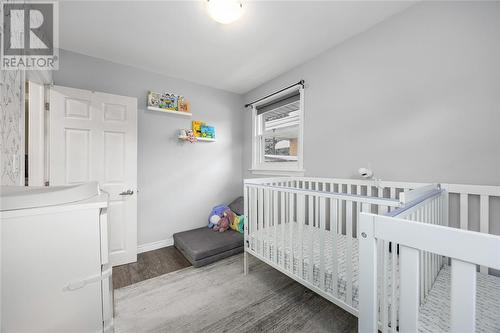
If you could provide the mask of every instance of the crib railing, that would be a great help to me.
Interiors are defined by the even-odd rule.
[[[247,270],[247,252],[268,263],[351,313],[357,315],[357,305],[355,301],[353,284],[357,270],[357,252],[358,224],[360,212],[384,214],[401,206],[400,200],[368,195],[343,188],[345,184],[297,179],[271,179],[258,181],[246,180],[244,188],[246,224],[245,229],[245,274]],[[342,284],[337,281],[339,274],[344,277]]]
[[[500,237],[487,234],[446,227],[448,207],[448,195],[446,191],[441,191],[406,206],[386,216],[362,213],[360,217],[360,281],[359,332],[376,332],[380,328],[384,333],[387,329],[387,318],[379,312],[380,302],[396,302],[399,296],[399,306],[393,307],[394,311],[391,318],[398,318],[390,328],[394,333],[399,325],[399,332],[418,332],[419,307],[426,292],[430,289],[433,280],[443,262],[443,257],[451,257],[451,332],[474,332],[475,325],[476,264],[500,270]],[[388,242],[399,245],[399,287],[389,299],[379,292],[379,266],[384,264],[377,255],[380,245]]]
[[[398,323],[399,294],[399,266],[400,262],[399,251],[399,244],[392,240],[390,241],[379,239],[377,245],[378,265],[377,269],[378,279],[377,289],[379,294],[378,301],[380,328],[382,333],[389,331],[396,332]],[[401,207],[386,214],[386,216],[415,221],[422,223],[441,225],[448,225],[447,207],[448,194],[438,185],[429,185],[420,187],[408,192],[400,193]],[[441,256],[421,251],[419,258],[420,262],[419,281],[419,302],[422,303],[434,284],[444,260]]]
[[[479,231],[483,233],[489,233],[493,227],[495,212],[497,215],[500,205],[500,186],[475,185],[459,184],[441,183],[441,188],[448,192],[448,215],[449,225],[455,227],[465,230],[470,230]],[[329,191],[330,186],[335,191],[341,193],[366,195],[367,196],[377,196],[383,198],[400,199],[400,194],[418,188],[429,185],[425,183],[389,181],[377,180],[327,178],[307,177],[277,177],[269,178],[251,179],[252,183],[267,184],[276,183],[285,184],[299,188],[306,186],[309,188],[325,188]],[[486,267],[479,267],[482,273],[488,274],[489,272]],[[379,212],[374,213],[383,214],[384,208]]]

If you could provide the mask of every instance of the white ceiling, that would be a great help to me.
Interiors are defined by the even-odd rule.
[[[404,1],[245,1],[245,15],[238,21],[228,25],[218,24],[206,15],[204,0],[192,1],[69,1],[60,3],[60,48],[120,63],[238,93],[244,93],[277,76],[397,13],[411,6],[414,2]]]

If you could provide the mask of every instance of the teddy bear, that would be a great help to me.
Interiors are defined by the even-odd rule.
[[[229,208],[224,211],[224,212],[217,225],[214,225],[213,229],[214,231],[223,232],[229,229],[229,225],[233,222],[234,218],[234,214]]]

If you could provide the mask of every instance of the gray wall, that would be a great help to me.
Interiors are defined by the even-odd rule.
[[[426,182],[431,181],[495,185],[500,185],[500,2],[422,2],[386,21],[252,91],[244,97],[247,102],[302,79],[306,79],[305,102],[305,124],[304,167],[308,176],[356,177],[357,169],[370,163],[377,176],[385,180]],[[245,127],[244,172],[247,176],[251,164],[250,112],[246,112]]]
[[[242,192],[242,99],[239,95],[160,75],[134,68],[79,54],[61,50],[60,69],[53,74],[54,84],[59,85],[129,96],[138,97],[138,243],[143,244],[168,239],[176,232],[204,226],[211,207],[221,203],[227,203]],[[172,92],[184,95],[191,103],[193,117],[189,118],[149,111],[145,110],[147,90]],[[180,128],[190,128],[192,120],[203,120],[216,126],[217,143],[202,142],[194,144],[185,143],[177,141],[177,133]]]

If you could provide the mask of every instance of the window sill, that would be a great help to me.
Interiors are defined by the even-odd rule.
[[[249,170],[252,174],[259,175],[266,175],[287,176],[304,176],[306,170],[304,169],[299,169],[301,170],[295,169],[289,169],[291,170],[283,169],[249,169]]]

